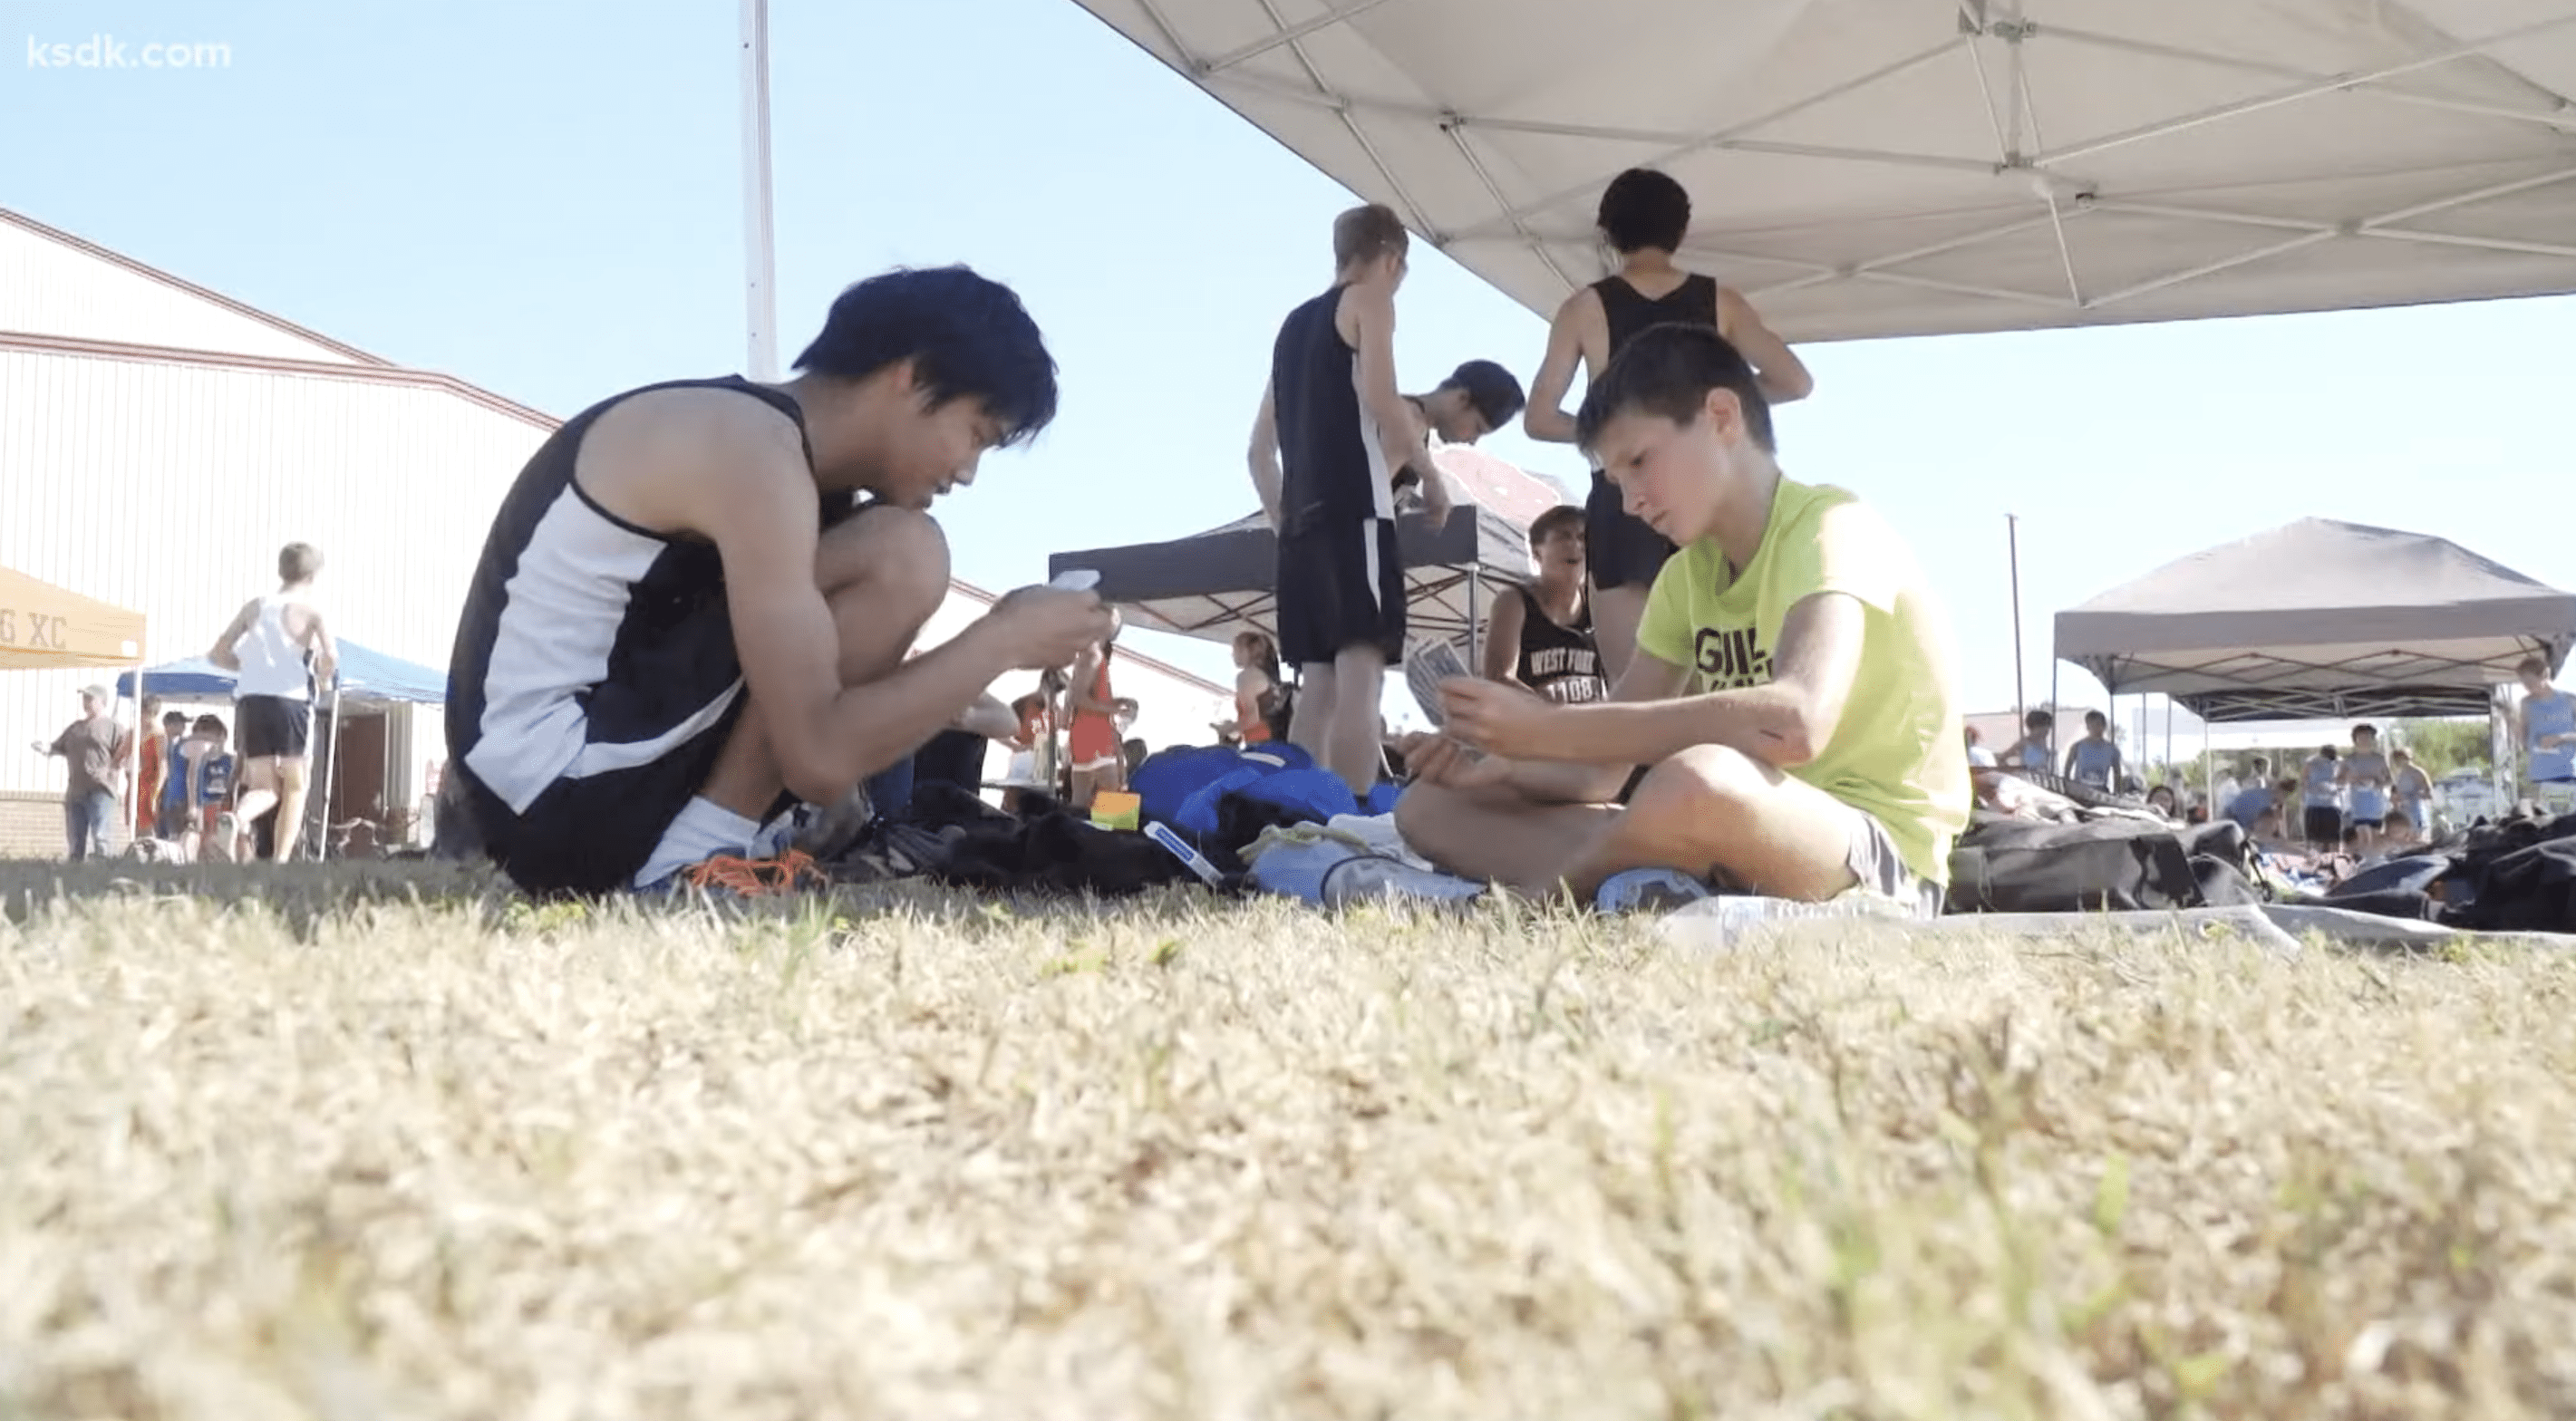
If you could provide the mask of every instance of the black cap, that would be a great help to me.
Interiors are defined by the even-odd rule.
[[[1491,430],[1501,430],[1524,408],[1526,398],[1521,384],[1504,366],[1489,360],[1470,360],[1457,368],[1444,384],[1464,391]]]

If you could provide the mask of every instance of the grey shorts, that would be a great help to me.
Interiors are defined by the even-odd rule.
[[[1919,919],[1940,917],[1945,895],[1942,885],[1919,878],[1905,863],[1883,824],[1867,811],[1851,809],[1852,831],[1845,862],[1858,888],[1907,904]],[[1757,890],[1735,881],[1721,870],[1712,877],[1721,892],[1750,893]]]

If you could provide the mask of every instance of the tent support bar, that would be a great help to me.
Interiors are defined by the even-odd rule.
[[[2576,118],[2563,111],[2575,107],[2554,95],[2559,112],[2520,109],[2465,101],[2403,89],[2382,83],[2345,84],[2334,76],[2274,62],[2131,39],[2050,23],[2037,31],[2049,40],[2082,44],[2140,56],[2178,60],[2315,84],[2333,85],[2359,97],[2487,117],[2526,121],[2576,132]]]
[[[1663,135],[1674,139],[1673,147],[1640,161],[1640,166],[1665,167],[1681,159],[1761,129],[1783,119],[1909,71],[1951,53],[1968,43],[1963,37],[1946,40],[1840,82],[1814,94],[1726,128],[1692,136]],[[1461,230],[1460,235],[1499,236],[1509,231],[1511,224],[1595,193],[1599,183],[1589,182],[1559,190]]]
[[[2504,31],[2477,41],[2467,42],[2380,69],[2294,85],[2267,95],[2218,106],[2037,155],[2032,161],[2035,166],[2045,167],[2242,116],[2477,56],[2495,47],[2576,23],[2576,14],[2560,14]]]
[[[1442,124],[1443,131],[1499,209],[1508,209],[1510,204],[1485,163],[1468,140],[1463,121]],[[1521,223],[1515,221],[1515,227],[1558,280],[1571,288],[1577,284],[1558,261],[1549,245],[1540,240]]]
[[[1283,45],[1291,44],[1319,31],[1355,18],[1388,2],[1388,0],[1351,0],[1347,3],[1281,30],[1277,33],[1193,66],[1203,75],[1213,76]]]

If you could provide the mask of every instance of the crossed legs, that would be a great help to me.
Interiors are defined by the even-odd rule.
[[[1857,884],[1850,867],[1858,811],[1803,782],[1727,747],[1701,745],[1655,765],[1626,805],[1539,803],[1509,790],[1477,794],[1418,784],[1397,803],[1397,825],[1410,846],[1447,870],[1541,898],[1567,893],[1587,902],[1612,875],[1636,868],[1672,868],[1696,876],[1721,877],[1758,894],[1813,901],[1829,899]]]

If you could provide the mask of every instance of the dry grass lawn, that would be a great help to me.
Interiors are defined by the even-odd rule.
[[[699,909],[528,910],[441,876],[263,880],[285,910],[134,885],[100,896],[12,898],[0,939],[0,1415],[87,1418],[1065,1417],[2538,1417],[2576,1414],[2576,963],[2502,949],[2409,959],[2112,941],[1915,943],[1848,924],[1805,942],[1679,953],[1637,925],[1191,908],[1187,901],[1015,914],[936,895],[740,916]]]

